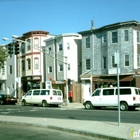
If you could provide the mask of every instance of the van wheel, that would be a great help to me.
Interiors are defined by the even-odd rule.
[[[26,105],[26,101],[24,99],[22,102],[22,106],[25,106]]]
[[[45,107],[47,106],[47,102],[46,101],[42,101],[42,106]]]
[[[87,109],[92,109],[93,107],[91,103],[92,102],[86,102],[85,107]]]
[[[123,102],[121,102],[120,105],[120,110],[123,111],[127,111],[128,110],[128,106],[127,103]]]

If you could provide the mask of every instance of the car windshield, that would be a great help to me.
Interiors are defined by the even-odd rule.
[[[12,95],[8,95],[5,97],[10,98],[14,98]]]

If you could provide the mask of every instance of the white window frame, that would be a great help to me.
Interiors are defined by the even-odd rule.
[[[9,65],[9,74],[10,74],[14,73],[12,71],[12,65]]]
[[[124,41],[127,42],[129,41],[129,31],[130,30],[126,29],[124,31]],[[127,34],[126,32],[127,30]],[[127,41],[126,39],[127,37]]]
[[[113,56],[115,55],[111,56],[111,66],[112,68],[116,68],[117,66],[117,64],[115,64],[115,56]]]
[[[107,59],[104,55],[102,58],[102,69],[106,69],[107,67]]]
[[[68,70],[71,70],[70,64],[68,64]]]
[[[67,50],[70,50],[70,43],[68,41],[67,46]]]
[[[117,44],[118,42],[118,31],[113,31],[111,32],[112,40],[112,44]],[[113,33],[117,33],[117,37],[116,35],[114,38]],[[115,38],[116,41],[114,41]]]
[[[27,70],[31,70],[31,59],[29,57],[27,60]]]
[[[129,54],[125,54],[124,57],[124,65],[125,67],[129,67],[130,65],[130,59]],[[126,56],[128,56],[128,61],[126,57]],[[128,65],[125,64],[129,63],[128,64]]]
[[[86,48],[90,48],[90,36],[87,36],[85,39],[86,44]]]
[[[22,71],[25,71],[25,60],[23,60],[21,61]]]
[[[90,70],[91,68],[91,59],[87,58],[89,59],[86,59],[86,70]],[[89,61],[89,62],[88,63],[88,61]]]
[[[59,72],[62,72],[63,70],[63,64],[59,64]]]
[[[52,73],[52,66],[49,66],[48,69],[48,73]]]
[[[31,39],[28,39],[27,42],[27,51],[31,50]]]
[[[140,32],[138,30],[137,33],[137,43],[140,43]]]
[[[59,51],[62,51],[63,49],[63,45],[61,44],[59,44]]]
[[[140,68],[140,54],[137,54],[137,67]]]
[[[102,43],[107,43],[107,33],[104,33],[102,37]]]
[[[34,69],[39,69],[39,58],[35,57],[34,60]]]

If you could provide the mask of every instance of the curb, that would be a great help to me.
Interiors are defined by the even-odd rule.
[[[81,135],[94,137],[108,140],[126,140],[128,139],[113,137],[115,136],[109,136],[97,133],[88,132],[84,131],[71,129],[67,128],[60,127],[49,125],[44,125],[36,124],[21,122],[4,121],[1,121],[0,119],[0,123],[3,124],[9,124],[13,125],[28,126],[39,127],[51,129],[62,131],[63,131],[71,133],[79,134]]]

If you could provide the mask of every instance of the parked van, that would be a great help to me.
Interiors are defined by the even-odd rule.
[[[57,89],[31,89],[33,90],[29,90],[22,98],[22,105],[25,106],[27,104],[34,104],[43,105],[41,106],[46,107],[48,105],[53,105],[57,106],[63,104],[63,95],[61,90]]]
[[[106,107],[113,107],[118,106],[118,88],[116,87],[112,87],[108,88],[99,88],[94,91],[93,94],[86,99],[84,101],[83,105],[84,105],[86,109],[91,109],[93,107],[99,107],[97,108]],[[134,110],[135,110],[136,107],[140,107],[140,89],[135,87],[121,87],[119,88],[120,92],[120,110],[125,111],[129,109]]]

